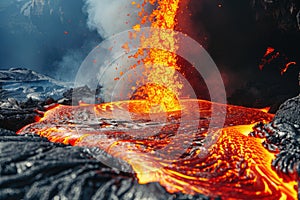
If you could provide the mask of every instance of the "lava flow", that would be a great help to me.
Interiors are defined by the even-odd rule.
[[[181,110],[164,113],[146,113],[142,108],[147,104],[147,100],[134,100],[102,104],[98,105],[64,106],[60,105],[46,112],[45,116],[38,122],[27,126],[18,132],[19,134],[34,133],[47,138],[51,141],[80,146],[97,147],[118,158],[122,159],[131,165],[140,183],[158,182],[166,188],[168,192],[181,192],[190,194],[201,193],[214,197],[220,196],[224,199],[296,199],[297,193],[295,189],[296,182],[286,182],[274,172],[270,164],[275,155],[266,150],[261,144],[262,140],[247,135],[252,129],[253,123],[261,121],[269,122],[274,116],[260,110],[235,106],[216,104],[207,101],[191,100],[180,100]],[[223,129],[216,129],[212,132],[208,132],[208,128],[213,104],[216,112],[224,107],[227,113],[218,113],[226,115],[226,121]],[[205,147],[205,139],[210,134],[214,134],[220,132],[217,142],[208,148]]]

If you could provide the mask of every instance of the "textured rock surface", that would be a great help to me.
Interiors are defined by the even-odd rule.
[[[288,123],[298,125],[300,126],[300,96],[297,96],[297,97],[290,99],[280,106],[280,110],[277,112],[275,117],[274,120],[278,120],[284,123]]]
[[[290,99],[280,106],[280,108],[277,112],[272,122],[267,124],[260,123],[254,127],[254,131],[251,135],[263,138],[267,138],[266,139],[263,144],[269,151],[273,151],[278,153],[272,164],[279,174],[280,172],[283,177],[288,179],[290,178],[295,179],[299,178],[300,170],[300,96],[297,97]]]
[[[35,122],[36,117],[42,116],[42,113],[53,106],[58,103],[64,105],[78,105],[79,102],[84,102],[93,104],[94,103],[100,103],[102,99],[97,99],[98,91],[91,91],[87,86],[77,88],[68,90],[62,94],[62,98],[55,100],[53,98],[49,97],[44,100],[35,100],[30,98],[23,102],[11,97],[7,98],[1,96],[0,101],[0,127],[3,128],[14,131],[16,131],[20,129],[26,125]],[[81,97],[87,97],[84,99]],[[0,91],[1,94],[1,88]]]
[[[138,184],[133,175],[129,174],[121,173],[117,170],[109,168],[94,158],[95,155],[105,157],[108,159],[113,159],[106,154],[96,149],[88,149],[84,148],[67,146],[48,142],[47,140],[33,135],[18,136],[13,132],[1,129],[0,134],[0,199],[136,199],[134,200],[146,199],[209,199],[201,195],[194,196],[181,194],[170,194],[161,186],[157,183],[142,185]]]
[[[35,100],[43,100],[50,97],[57,99],[62,97],[62,93],[68,89],[71,84],[69,83],[61,82],[53,79],[47,76],[34,72],[34,71],[22,68],[12,68],[8,70],[0,70],[0,90],[1,100],[12,97],[19,101],[23,101],[27,99],[31,98]]]
[[[31,99],[31,98],[24,102],[20,102],[13,98],[6,98],[8,99],[3,98],[5,99],[0,99],[0,127],[3,128],[14,131],[16,131],[28,124],[31,123],[35,122],[35,118],[41,116],[42,116],[42,112],[45,111],[45,108],[56,102],[52,98],[48,98],[44,101],[40,101]]]

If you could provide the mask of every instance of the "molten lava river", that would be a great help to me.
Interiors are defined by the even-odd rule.
[[[296,182],[287,182],[278,176],[271,166],[271,162],[275,155],[263,148],[261,139],[248,136],[252,129],[254,123],[261,121],[268,122],[273,119],[273,115],[266,113],[261,110],[229,105],[218,104],[202,100],[188,99],[179,101],[181,109],[168,112],[152,112],[148,109],[146,100],[135,100],[115,102],[96,105],[67,106],[59,105],[46,112],[44,117],[20,130],[17,134],[34,133],[47,138],[51,141],[77,146],[98,147],[114,157],[119,158],[129,163],[134,171],[139,183],[144,184],[151,182],[158,182],[171,193],[179,192],[191,194],[201,193],[214,197],[219,196],[223,199],[297,199]],[[226,114],[226,118],[224,128],[214,129],[213,127],[208,131],[213,106],[215,111],[220,115]],[[206,137],[213,141],[212,145],[206,146]]]

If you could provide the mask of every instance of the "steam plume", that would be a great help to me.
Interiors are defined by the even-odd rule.
[[[88,15],[88,19],[87,23],[88,27],[92,30],[97,30],[101,37],[106,38],[113,34],[121,32],[125,30],[131,29],[138,21],[138,13],[141,9],[136,8],[136,6],[132,4],[132,0],[84,0],[86,5],[85,9]],[[152,8],[149,4],[145,9],[149,11]],[[139,4],[143,3],[143,0],[137,0],[136,3]]]
[[[96,30],[103,40],[115,34],[131,29],[135,25],[140,23],[139,12],[142,10],[136,6],[139,4],[143,4],[144,0],[136,0],[134,5],[132,0],[84,0],[85,5],[84,10],[88,16],[87,23],[89,30]],[[105,71],[107,64],[102,64],[99,70],[98,62],[94,65],[89,63],[93,63],[93,57],[91,61],[82,63],[88,63],[88,67],[81,67],[78,72],[81,78],[76,78],[75,86],[87,85],[94,90],[98,81],[101,86],[103,91],[111,91],[111,86],[114,85],[114,78],[119,75],[115,68],[116,67],[109,67],[105,75],[106,76],[101,76],[101,72]],[[119,70],[122,71],[121,67],[125,70],[131,66],[130,62],[126,58],[122,58],[117,61],[114,64],[119,66]],[[145,11],[152,12],[153,6],[149,3],[144,6]],[[92,70],[93,71],[92,75],[97,74],[98,77],[96,79],[90,78],[85,78],[85,76],[90,74]],[[122,44],[126,43],[126,38],[118,38],[123,41],[114,41],[114,42]],[[104,94],[101,96],[106,100],[110,99]],[[145,24],[142,26],[147,26],[150,24]],[[107,53],[108,54],[112,53],[109,50]],[[88,61],[90,58],[88,56]]]

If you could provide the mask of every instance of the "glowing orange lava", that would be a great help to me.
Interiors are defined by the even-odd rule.
[[[140,107],[140,112],[143,113],[154,113],[176,111],[181,110],[180,104],[176,94],[174,94],[172,90],[161,85],[160,85],[152,83],[151,84],[147,84],[140,87],[136,90],[131,98],[132,100],[136,100],[141,99],[146,100],[146,104]]]
[[[291,65],[296,65],[297,63],[293,61],[288,61],[289,59],[283,54],[277,51],[272,47],[268,47],[263,57],[261,64],[259,65],[259,69],[262,70],[266,64],[269,64],[274,60],[280,57],[280,56],[285,59],[285,65],[281,68],[280,73],[282,75],[287,72],[287,71]]]
[[[288,62],[285,66],[281,71],[281,75],[282,75],[288,70],[291,65],[295,65],[298,63],[294,62]]]
[[[181,110],[167,113],[144,113],[139,109],[147,104],[147,100],[134,100],[95,105],[87,105],[74,107],[70,106],[58,106],[47,112],[39,122],[29,125],[18,132],[19,134],[34,133],[47,138],[51,141],[80,146],[97,147],[118,158],[122,159],[131,165],[140,183],[158,182],[166,188],[169,193],[180,192],[191,194],[201,193],[214,197],[220,196],[224,199],[296,199],[297,193],[295,189],[296,181],[287,182],[278,176],[271,166],[271,162],[275,155],[263,148],[261,139],[248,136],[254,123],[261,121],[269,122],[274,116],[260,110],[228,105],[216,104],[207,101],[191,100],[180,100]],[[216,129],[212,132],[207,132],[211,114],[212,105],[216,106],[216,112],[223,107],[227,110],[226,116],[224,128]],[[215,134],[217,131],[220,135],[215,144],[205,150],[205,138],[210,134]],[[198,111],[200,118],[195,117]],[[195,124],[191,123],[196,120],[200,120]],[[193,107],[193,103],[199,106]]]
[[[139,14],[140,20],[139,24],[136,24],[133,28],[135,32],[139,32],[142,25],[146,23],[150,23],[152,28],[149,36],[140,38],[141,42],[141,46],[146,46],[149,44],[156,47],[148,50],[140,49],[133,55],[128,56],[136,60],[136,62],[142,64],[144,69],[143,75],[145,77],[138,80],[137,86],[141,83],[148,86],[143,88],[143,93],[135,93],[135,99],[145,99],[144,96],[148,97],[150,107],[160,105],[168,105],[165,111],[176,110],[180,110],[180,107],[177,102],[182,88],[182,85],[178,79],[176,72],[179,68],[177,64],[176,52],[177,48],[175,39],[173,33],[162,35],[158,29],[165,29],[174,30],[176,23],[176,19],[175,19],[178,8],[179,0],[144,0],[142,4],[138,4],[132,1],[132,5],[137,7],[140,11]],[[145,11],[144,6],[149,3],[153,5],[155,4],[158,6],[150,14]],[[137,35],[136,33],[131,33],[131,38]],[[167,90],[160,90],[163,88],[167,88]],[[153,89],[158,92],[153,93]],[[161,49],[167,49],[167,51]],[[151,83],[153,84],[146,84]]]

